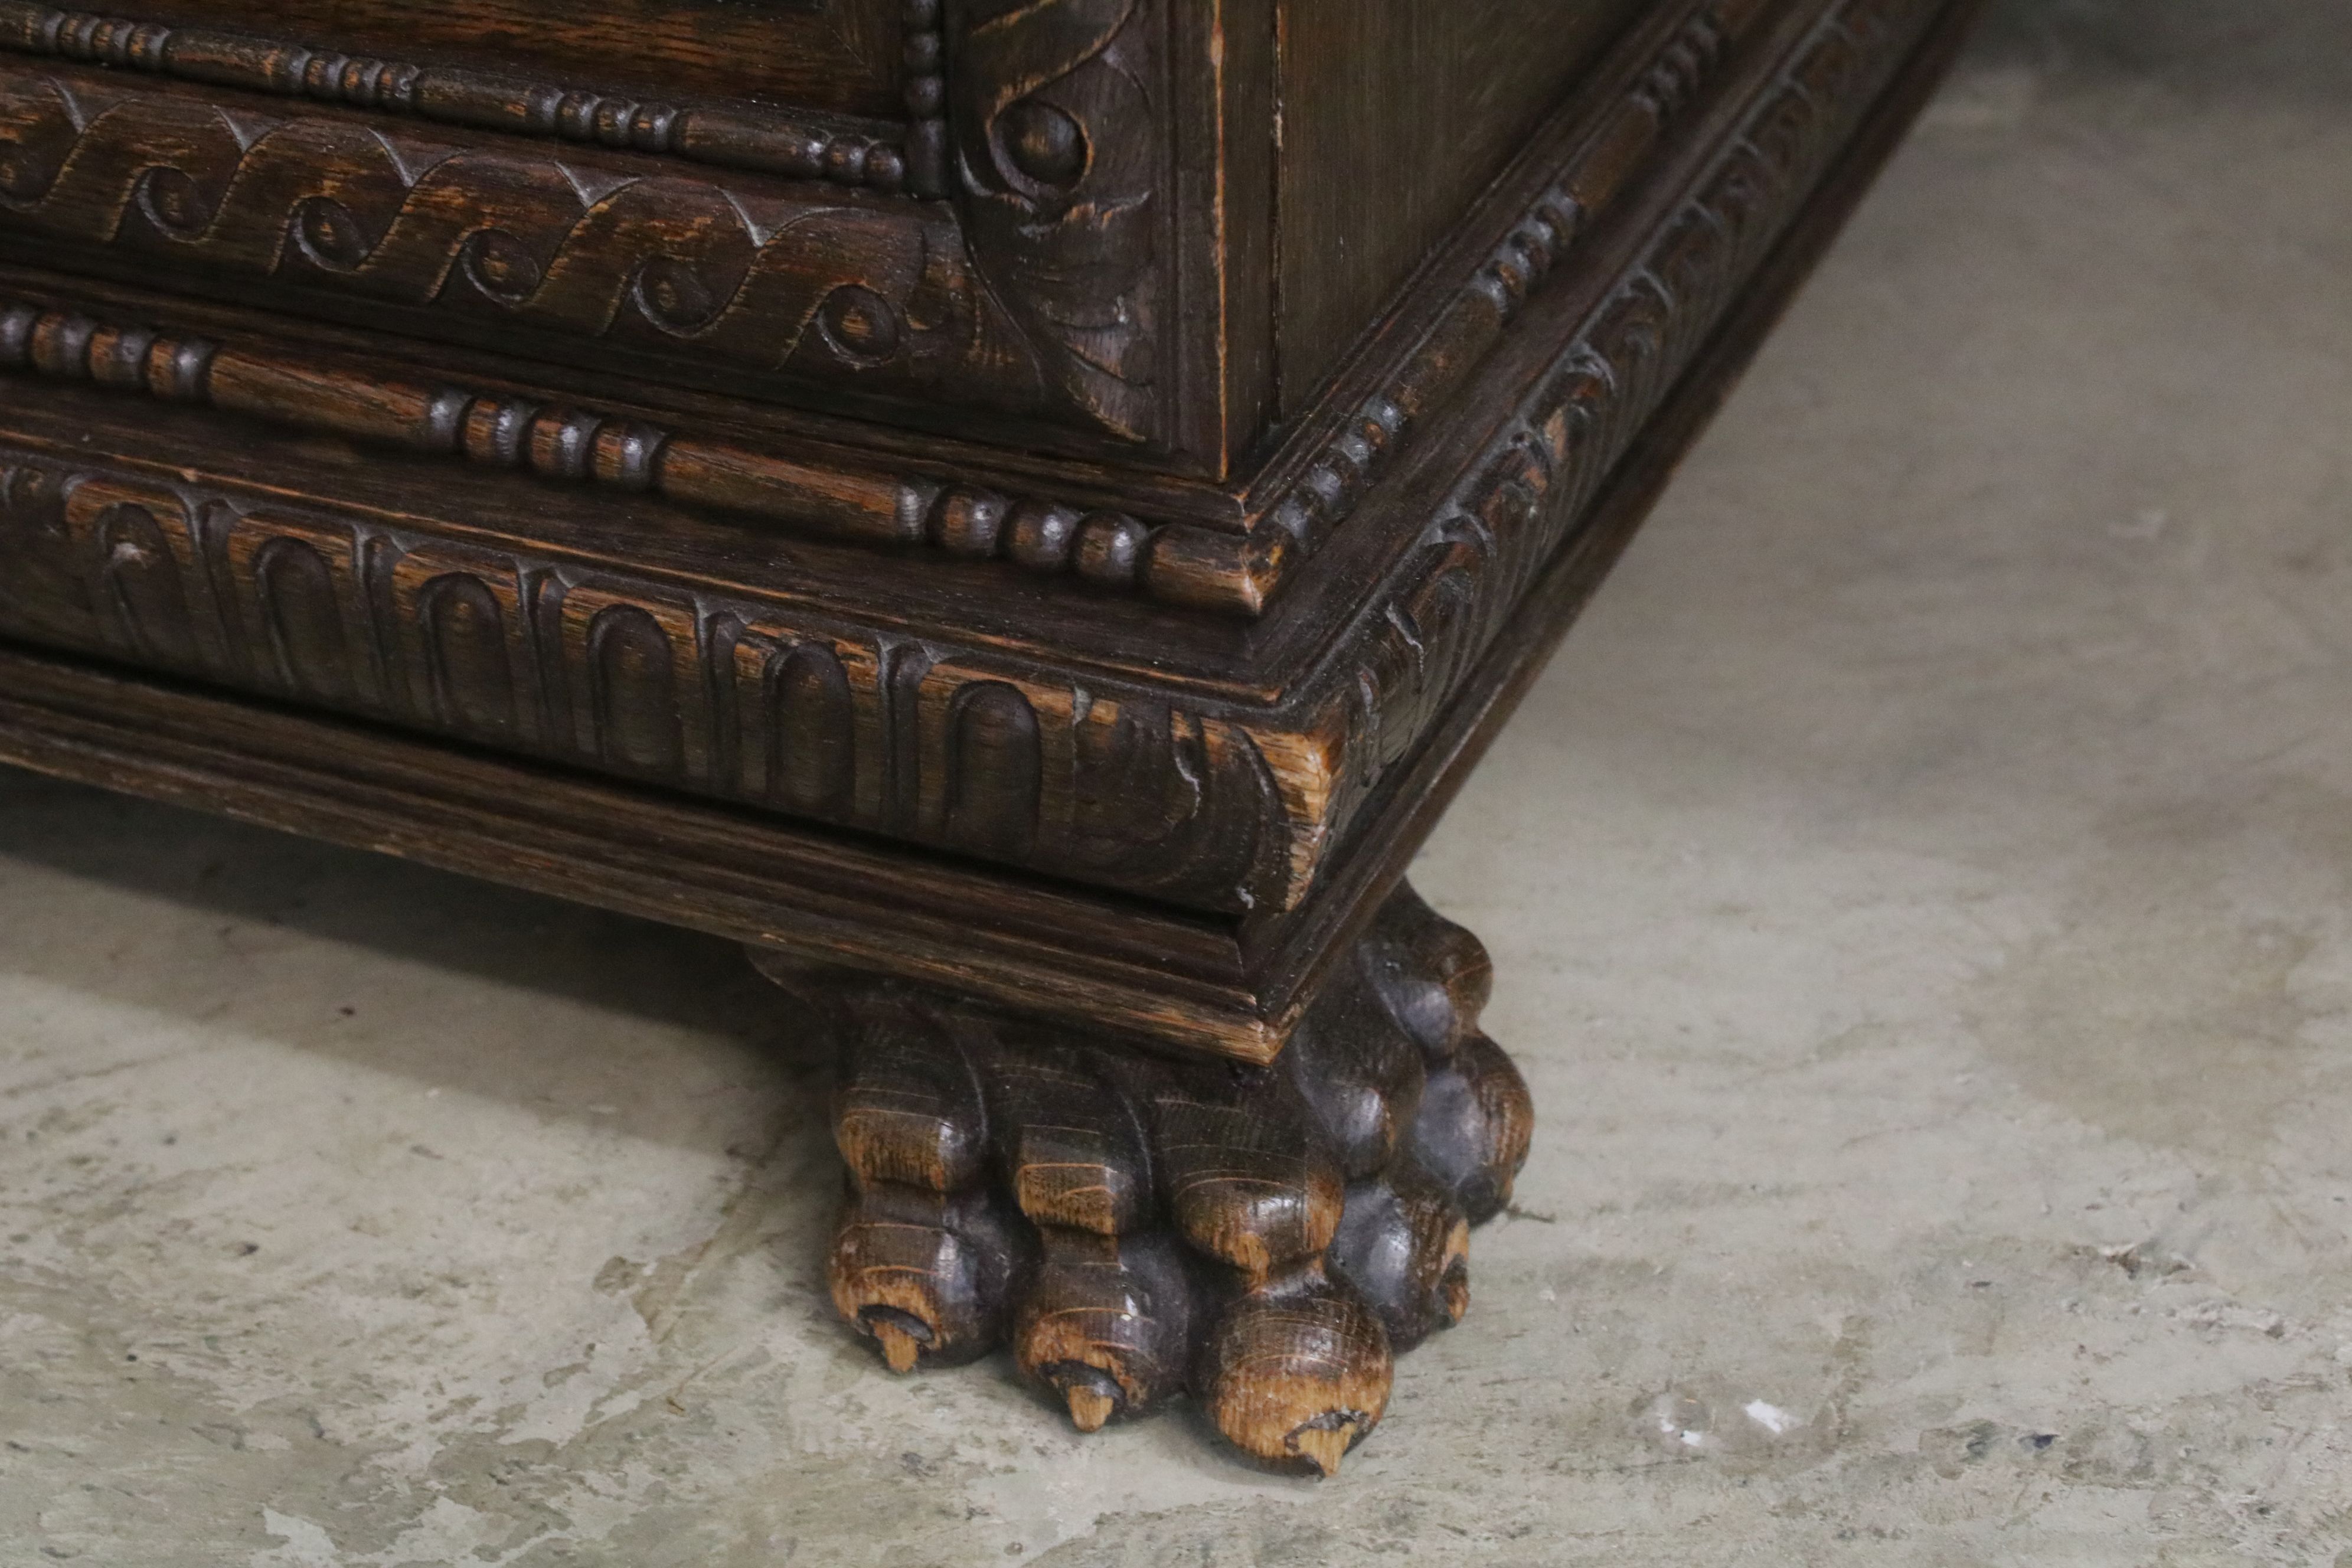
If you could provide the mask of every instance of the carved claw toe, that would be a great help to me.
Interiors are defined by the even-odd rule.
[[[1043,1264],[1019,1306],[1012,1341],[1015,1364],[1027,1378],[1057,1394],[1081,1430],[1096,1431],[1111,1420],[1149,1415],[1183,1389],[1193,1335],[1194,1298],[1198,1289],[1192,1266],[1164,1232],[1146,1232],[1121,1238],[1041,1226]]]
[[[1221,1318],[1204,1350],[1199,1380],[1202,1403],[1218,1430],[1238,1448],[1271,1468],[1328,1477],[1337,1472],[1342,1456],[1371,1432],[1385,1412],[1393,1375],[1392,1350],[1381,1321],[1352,1288],[1311,1264],[1288,1279],[1262,1285],[1244,1295]]]
[[[1028,1241],[984,1190],[950,1195],[903,1185],[877,1184],[848,1194],[834,1233],[828,1272],[835,1304],[844,1318],[874,1341],[893,1371],[908,1372],[919,1363],[955,1364],[975,1359],[999,1343],[1015,1279],[1024,1271]]]
[[[1350,1281],[1380,1317],[1397,1352],[1410,1351],[1438,1328],[1457,1324],[1467,1310],[1469,1220],[1458,1204],[1415,1165],[1394,1179],[1365,1182],[1349,1188],[1346,1212],[1328,1260],[1333,1271]]]

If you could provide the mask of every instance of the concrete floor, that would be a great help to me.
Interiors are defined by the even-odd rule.
[[[1496,950],[1496,1034],[1522,1055],[1548,1120],[1515,1216],[1479,1234],[1471,1319],[1403,1363],[1389,1425],[1328,1486],[1260,1478],[1204,1444],[1188,1415],[1080,1441],[992,1367],[894,1381],[828,1320],[814,1266],[833,1184],[809,1043],[719,944],[14,774],[0,794],[0,1563],[267,1565],[1308,1564],[1393,1556],[1474,1564],[2352,1564],[2352,13],[2333,0],[2016,0],[1993,24],[1422,861],[1420,885]]]

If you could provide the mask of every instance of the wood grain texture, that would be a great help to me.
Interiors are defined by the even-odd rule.
[[[834,1128],[852,1180],[827,1269],[837,1310],[898,1372],[967,1360],[1003,1343],[1021,1372],[1086,1430],[1149,1415],[1189,1389],[1235,1447],[1270,1468],[1328,1476],[1382,1417],[1396,1354],[1460,1320],[1468,1307],[1468,1226],[1499,1210],[1528,1152],[1531,1114],[1524,1082],[1476,1029],[1484,987],[1460,982],[1475,938],[1434,914],[1402,889],[1305,1022],[1317,1051],[1287,1053],[1271,1071],[1161,1061],[1102,1031],[1076,1033],[931,993],[764,960],[772,977],[842,1024]],[[1424,1081],[1438,1090],[1467,1075],[1510,1134],[1497,1138],[1486,1122],[1424,1110]],[[1364,1161],[1357,1093],[1334,1090],[1332,1068],[1381,1100],[1376,1115],[1398,1135]]]
[[[412,63],[274,56],[213,33],[117,26],[0,3],[0,18],[38,23],[0,68],[0,232],[94,279],[13,267],[0,327],[0,758],[739,937],[842,1043],[833,1122],[846,1176],[825,1269],[836,1310],[898,1372],[1008,1351],[1022,1374],[1084,1431],[1192,1399],[1241,1454],[1277,1470],[1327,1476],[1386,1415],[1396,1357],[1467,1310],[1471,1226],[1504,1209],[1534,1132],[1526,1083],[1478,1024],[1493,979],[1484,949],[1401,888],[1409,858],[1947,60],[1968,6],[1941,0],[1682,0],[1652,8],[1442,240],[1435,257],[1260,463],[1226,465],[1275,342],[1271,211],[1235,199],[1278,163],[1224,152],[1273,100],[1270,46],[1318,0],[919,0],[901,12],[908,185],[948,202],[855,188],[874,168],[747,174],[661,143],[700,102],[566,98],[511,134],[417,110],[418,83],[472,87],[495,28]],[[760,308],[696,350],[842,405],[956,427],[959,447],[769,412],[719,383],[634,387],[610,371],[524,366],[519,310],[551,311],[535,343],[674,351],[749,293]],[[173,65],[174,38],[249,74],[226,88]],[[369,331],[301,320],[329,299],[366,302]],[[269,310],[195,300],[239,269]],[[464,349],[391,337],[435,321],[486,341]],[[1472,158],[1513,140],[1497,109]],[[913,173],[930,126],[940,184]]]
[[[957,183],[975,262],[1007,302],[1045,372],[1064,395],[1115,434],[1144,441],[1165,434],[1160,365],[1170,353],[1161,310],[1168,286],[1155,262],[1166,256],[1171,210],[1164,132],[1152,109],[1167,96],[1160,7],[1169,0],[967,0],[950,10],[950,125]]]
[[[457,333],[453,314],[509,332],[525,352],[631,351],[645,363],[721,368],[750,391],[789,399],[813,383],[853,385],[877,407],[959,404],[1066,424],[1122,442],[1164,445],[1171,425],[1159,364],[1167,357],[1168,156],[1150,104],[1163,96],[1156,0],[956,6],[902,0],[904,132],[816,122],[755,103],[645,100],[461,65],[352,56],[293,38],[74,12],[13,0],[0,7],[0,48],[126,71],[0,63],[0,204],[58,254],[107,257],[117,270],[162,265],[216,273],[257,301],[263,279],[347,317],[354,294],[400,305],[418,331]],[[957,211],[853,205],[750,174],[957,199]],[[506,60],[500,22],[471,12],[477,54]],[[255,104],[256,93],[394,115],[394,120]],[[746,174],[730,177],[630,161],[638,154],[675,155]],[[516,135],[598,146],[611,155],[517,145]],[[672,2],[663,16],[711,9]]]
[[[1676,184],[1651,193],[1627,266],[1600,293],[1538,299],[1522,316],[1523,328],[1482,373],[1524,391],[1437,490],[1393,485],[1381,499],[1412,498],[1389,517],[1413,531],[1402,556],[1330,650],[1332,661],[1293,699],[1303,707],[1328,703],[1303,730],[1326,736],[1336,763],[1330,781],[1328,819],[1345,826],[1452,702],[1548,563],[1590,516],[1592,500],[1708,342],[1749,278],[1761,268],[1941,8],[1934,0],[1847,0],[1822,8],[1754,89],[1746,110]],[[1575,321],[1563,347],[1544,330],[1562,319]]]
[[[1200,146],[1170,138],[1183,75],[1214,60],[1222,114],[1265,111],[1247,0],[1225,0],[1207,34],[1159,14],[1164,0],[1076,0],[1001,8],[907,0],[904,145],[852,128],[802,125],[760,103],[662,103],[476,68],[325,52],[294,39],[128,20],[12,1],[0,8],[0,45],[198,83],[175,95],[53,70],[0,81],[0,136],[15,144],[0,193],[47,243],[123,271],[185,262],[286,302],[351,319],[354,293],[399,306],[404,329],[452,335],[465,315],[528,353],[687,378],[715,376],[746,394],[808,403],[820,386],[850,392],[868,416],[913,421],[958,406],[1197,465],[1215,479],[1261,434],[1273,373],[1271,322],[1334,313],[1360,327],[1376,303],[1344,275],[1275,286],[1273,232],[1326,239],[1381,203],[1278,216],[1245,209],[1274,194],[1265,171],[1231,153],[1238,128],[1212,115]],[[1202,591],[1171,552],[1171,595],[1253,612],[1271,595],[1293,545],[1315,546],[1404,433],[1461,384],[1496,332],[1476,319],[1490,296],[1507,318],[1693,96],[1693,79],[1759,8],[1754,0],[1685,1],[1643,29],[1567,117],[1580,134],[1575,163],[1513,209],[1502,181],[1504,226],[1486,255],[1450,260],[1367,340],[1357,363],[1381,382],[1331,404],[1321,366],[1289,388],[1298,428],[1230,498],[1235,520],[1260,533],[1249,571]],[[918,223],[881,206],[852,255],[830,244],[845,213],[724,215],[761,188],[716,175],[668,184],[629,161],[640,153],[675,154],[774,174],[954,195],[956,212]],[[369,121],[300,114],[266,132],[250,168],[205,116],[248,121],[257,109],[222,86],[441,121],[442,138],[373,144]],[[1301,49],[1300,102],[1360,103],[1349,69],[1402,69],[1418,24],[1365,30],[1349,49]],[[1543,79],[1563,77],[1608,27],[1596,11],[1574,27],[1538,29],[1514,55]],[[1496,149],[1529,142],[1517,110],[1526,92],[1450,102]],[[452,136],[467,126],[600,144],[618,162]],[[1353,184],[1295,149],[1282,165],[1294,187],[1320,194]],[[225,192],[294,186],[307,192],[284,211],[219,205]],[[1454,215],[1484,178],[1451,165],[1451,195],[1423,193],[1428,212]],[[446,245],[434,245],[425,212],[470,216]],[[159,155],[133,187],[103,173],[127,157]],[[403,196],[399,174],[417,171],[428,188]]]
[[[1628,42],[1596,102],[1498,190],[1497,198],[1436,270],[1442,288],[1402,311],[1362,358],[1384,368],[1374,384],[1341,385],[1233,501],[1241,531],[1190,521],[1166,496],[1137,488],[1123,505],[1082,509],[1096,514],[1090,537],[1051,499],[1038,502],[1025,529],[1004,521],[1020,493],[977,477],[954,489],[970,508],[930,515],[929,534],[957,552],[1135,590],[1180,605],[1260,616],[1326,543],[1401,454],[1418,448],[1433,420],[1509,335],[1519,313],[1563,274],[1583,277],[1570,263],[1581,248],[1604,247],[1615,208],[1665,161],[1668,137],[1739,85],[1724,79],[1767,10],[1757,0],[1704,0],[1663,12]],[[598,342],[616,351],[662,335],[647,326],[656,317],[680,325],[661,305],[692,294],[709,312],[708,326],[670,334],[696,353],[782,356],[786,379],[845,375],[851,385],[902,396],[924,385],[950,400],[1025,407],[1029,397],[1093,399],[1095,418],[1118,399],[1106,388],[1146,386],[1155,356],[1138,301],[1120,289],[1157,288],[1138,258],[1150,256],[1156,203],[1136,157],[1121,163],[1088,156],[1068,192],[1024,175],[1006,147],[1006,121],[1063,113],[1045,100],[1090,100],[1063,79],[1034,100],[996,99],[992,130],[968,133],[961,178],[977,188],[965,231],[984,272],[935,267],[941,299],[962,299],[936,331],[908,331],[908,304],[875,279],[883,256],[912,244],[911,231],[872,230],[873,255],[834,258],[832,273],[801,271],[802,259],[780,238],[772,266],[796,279],[799,302],[790,331],[744,334],[785,296],[761,300],[749,283],[724,306],[703,273],[662,252],[611,315],[609,275],[633,264],[626,247],[557,286],[504,229],[464,239],[515,263],[501,286],[536,279],[535,289],[507,288],[512,319],[579,324],[610,316]],[[685,499],[751,515],[828,526],[828,480],[868,499],[856,522],[889,543],[923,539],[922,510],[877,463],[812,477],[801,464],[781,462],[769,484],[756,472],[761,453],[734,442]],[[1113,9],[1112,38],[1088,33],[1067,80],[1129,79],[1105,63],[1120,39],[1142,26],[1132,10]],[[996,321],[995,335],[1029,370],[1015,371],[973,344],[964,363],[941,354],[965,318]],[[647,221],[631,241],[643,251],[689,218],[669,184],[640,195]],[[265,417],[331,424],[332,401],[246,399],[241,407]],[[244,353],[286,359],[293,377],[316,382],[315,354],[249,341]],[[504,319],[480,297],[467,304],[463,277],[435,298],[433,311],[474,310],[486,323]],[[47,190],[38,146],[17,159],[31,187]],[[521,384],[521,399],[560,408],[576,400]],[[1077,330],[1095,298],[1114,338]],[[1095,145],[1076,114],[1056,121],[1072,145]],[[994,378],[993,392],[954,390],[973,374]],[[363,384],[389,373],[354,363],[341,372]],[[350,280],[377,286],[375,255]],[[1069,483],[1099,490],[1099,472],[1072,474]],[[1102,367],[1139,366],[1139,378],[1127,383]],[[1044,390],[1060,363],[1073,380]],[[1801,4],[1769,11],[1775,17],[1802,14]],[[822,208],[807,220],[834,232]],[[1000,65],[1026,57],[1006,45]]]
[[[1433,531],[1433,546],[1402,563],[1393,605],[1358,622],[1360,650],[1318,684],[1342,693],[1220,721],[1110,689],[868,637],[853,646],[767,610],[663,591],[619,561],[592,579],[531,554],[416,543],[352,516],[287,516],[220,489],[146,483],[27,461],[5,512],[17,551],[48,554],[41,581],[86,580],[82,607],[24,605],[9,623],[22,634],[294,693],[498,745],[520,747],[1218,909],[1291,906],[1305,890],[1316,848],[1451,693],[1519,585],[1481,592],[1498,534],[1518,549],[1519,569],[1541,559],[1541,527],[1566,528],[1575,513],[1528,516],[1517,540],[1463,515],[1492,488],[1492,467]],[[706,494],[749,482],[743,465],[666,443],[658,433],[501,401],[369,386],[352,422],[409,430],[418,443],[641,489],[660,481]],[[201,383],[216,397],[288,400],[260,367],[178,342],[22,311],[9,317],[24,359],[183,393]],[[1709,299],[1678,317],[1643,272],[1626,298],[1658,331],[1621,352],[1628,374],[1603,384],[1612,362],[1588,347],[1580,382],[1611,416],[1567,486],[1595,484],[1680,366],[1671,361],[1711,324]],[[290,551],[335,633],[299,652],[285,641],[277,572]],[[839,512],[890,530],[932,510],[886,490],[857,513],[852,494],[819,494]],[[148,550],[139,595],[121,590],[115,533],[136,512]],[[205,619],[193,583],[232,584]],[[835,763],[795,776],[792,759],[820,754]],[[1507,467],[1503,479],[1539,497],[1539,483]],[[314,382],[297,401],[326,410]]]
[[[1686,0],[1655,9],[1615,53],[1613,67],[1587,91],[1590,108],[1531,141],[1485,203],[1451,237],[1446,252],[1425,268],[1415,297],[1387,315],[1350,311],[1349,331],[1372,334],[1354,370],[1326,387],[1321,367],[1289,388],[1294,400],[1323,388],[1312,407],[1296,410],[1300,428],[1251,485],[1250,514],[1298,546],[1294,563],[1324,542],[1435,413],[1475,376],[1527,305],[1660,162],[1670,138],[1726,94],[1721,80],[1738,46],[1761,30],[1767,9],[1753,0]]]
[[[128,270],[179,269],[263,302],[352,317],[362,302],[396,308],[401,323],[438,335],[493,333],[549,357],[709,367],[786,398],[823,384],[874,399],[957,403],[1043,418],[1070,412],[1005,316],[973,278],[954,216],[934,205],[888,201],[825,184],[717,170],[667,159],[257,99],[231,103],[215,90],[0,55],[0,203],[14,230],[83,264]]]
[[[1097,588],[1199,599],[1241,591],[1257,567],[1253,542],[1183,524],[1150,525],[1122,512],[859,465],[856,453],[828,459],[677,432],[617,411],[547,403],[529,391],[413,377],[357,358],[279,344],[233,344],[0,293],[0,371],[87,383],[415,453],[458,458],[543,479],[659,493],[681,503],[819,534],[939,552],[961,560],[1002,560],[1046,576],[1072,575]],[[1179,579],[1191,585],[1185,595],[1166,592]]]

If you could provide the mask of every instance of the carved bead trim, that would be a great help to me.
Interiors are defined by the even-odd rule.
[[[954,405],[1103,432],[1106,415],[1061,388],[1047,364],[1062,353],[1017,326],[1006,287],[981,278],[963,215],[940,203],[869,200],[814,182],[752,180],[667,160],[615,161],[546,139],[475,137],[418,121],[323,113],[284,100],[254,100],[28,58],[0,49],[0,212],[10,230],[169,270],[198,267],[256,287],[285,283],[342,313],[378,301],[411,313],[415,331],[473,338],[486,321],[539,338],[549,357],[677,361],[756,378],[753,395],[803,402],[848,390],[863,408]]]
[[[411,115],[429,121],[679,157],[711,164],[931,197],[945,195],[942,58],[938,0],[908,0],[907,101],[915,120],[904,141],[751,105],[682,106],[553,85],[476,69],[346,56],[293,42],[212,28],[183,27],[15,0],[0,0],[0,48],[89,64],[131,68],[219,86]]]
[[[1211,910],[1292,908],[1356,826],[1383,769],[1408,755],[1591,510],[1591,499],[1791,222],[1946,0],[1826,0],[1737,128],[1694,174],[1626,277],[1573,326],[1556,367],[1513,398],[1495,439],[1462,469],[1436,520],[1391,567],[1291,700],[1171,706],[1155,680],[1086,682],[979,640],[856,628],[799,605],[678,582],[610,553],[593,561],[446,537],[416,518],[292,513],[284,496],[131,464],[0,450],[0,620],[16,635],[562,759]],[[233,406],[254,374],[280,375],[279,401],[324,400],[330,388],[225,346],[26,307],[0,312],[0,363],[174,399]],[[482,453],[596,479],[641,466],[667,494],[688,442],[629,445],[626,422],[505,413],[511,399],[391,385],[368,376],[379,411],[364,419],[356,390],[344,416],[435,451],[471,440]],[[1048,509],[1010,513],[970,490],[926,507],[924,537],[1014,554],[1033,545],[1077,555],[1084,521]]]
[[[934,549],[965,560],[1003,559],[1039,575],[1073,575],[1100,589],[1149,592],[1177,603],[1213,603],[1219,581],[1250,582],[1249,541],[1186,525],[1154,526],[1132,516],[921,479],[832,468],[680,434],[624,416],[477,389],[400,380],[321,356],[233,347],[19,300],[0,300],[0,370],[79,381],[433,456],[452,457],[548,479],[610,486],[839,537],[887,545]]]
[[[946,114],[948,93],[942,0],[906,0],[904,12],[906,103],[910,119],[906,145],[907,186],[916,194],[934,197],[944,196],[949,190]]]
[[[1260,614],[1287,575],[1349,514],[1413,429],[1465,384],[1591,222],[1624,192],[1764,8],[1759,0],[1700,0],[1613,110],[1591,132],[1470,280],[1455,290],[1385,390],[1370,397],[1268,510],[1276,525],[1243,534],[1179,523],[1161,527],[1115,512],[1088,517],[1073,508],[867,475],[845,475],[761,455],[695,445],[696,453],[728,454],[696,474],[707,493],[688,493],[675,481],[661,488],[675,499],[890,543],[923,543],[971,559],[1002,556],[1034,572],[1072,572],[1106,588],[1139,590],[1164,602],[1246,615]],[[835,503],[845,483],[856,493],[898,497],[900,483],[928,488],[937,504],[859,506],[855,526],[841,526]],[[939,24],[938,0],[908,0],[910,31]],[[241,410],[296,424],[322,416],[299,406]],[[1050,154],[1054,139],[1041,132],[1007,151]],[[909,65],[940,63],[919,46],[909,49]],[[41,9],[0,0],[0,18],[13,10]]]
[[[89,380],[118,390],[142,391],[167,401],[199,402],[206,397],[206,384],[216,345],[202,339],[168,337],[146,329],[110,326],[80,315],[17,305],[0,311],[0,367],[32,370],[52,377]]]

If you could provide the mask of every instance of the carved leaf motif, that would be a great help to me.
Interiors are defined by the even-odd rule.
[[[590,626],[587,647],[595,742],[606,765],[662,777],[676,777],[685,772],[685,742],[675,694],[676,654],[667,633],[649,612],[635,605],[615,605],[600,611]]]
[[[270,540],[256,556],[253,571],[256,595],[262,608],[272,671],[280,684],[294,695],[331,704],[347,705],[359,700],[335,573],[315,547],[305,540],[283,536]]]
[[[113,621],[119,640],[135,657],[165,668],[190,669],[201,663],[194,619],[177,557],[157,513],[136,502],[121,501],[107,506],[96,520],[95,530],[100,550],[99,597]]]
[[[71,531],[66,521],[64,487],[53,470],[14,464],[0,470],[0,628],[40,641],[86,646],[96,644],[102,635],[84,574],[77,568]]]
[[[1004,682],[977,681],[964,686],[952,697],[949,728],[946,836],[951,842],[985,853],[1017,858],[1027,855],[1034,843],[1042,789],[1040,718],[1018,687]]]
[[[497,595],[478,577],[453,572],[429,582],[418,597],[419,618],[425,638],[425,689],[430,720],[442,729],[501,744],[517,744],[520,740],[520,710],[509,660],[507,616]]]
[[[1206,870],[1221,885],[1238,889],[1244,902],[1276,895],[1283,876],[1284,817],[1276,785],[1262,754],[1244,732],[1149,701],[1100,704],[1078,732],[1076,857],[1081,864],[1116,875],[1124,886],[1174,888]]]

